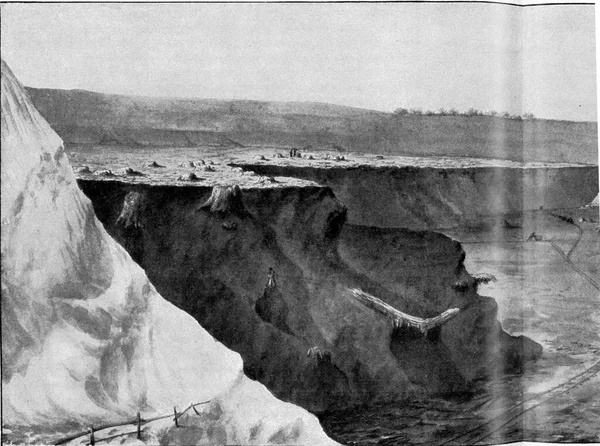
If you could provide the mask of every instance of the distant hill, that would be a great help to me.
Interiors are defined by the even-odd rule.
[[[437,116],[413,115],[399,116],[389,113],[321,103],[268,102],[233,100],[155,98],[105,94],[79,90],[62,90],[27,88],[36,107],[67,144],[118,144],[132,146],[213,146],[218,147],[269,146],[305,148],[312,151],[327,150],[384,154],[444,155],[507,159],[519,161],[553,161],[598,164],[597,123],[544,120],[518,120],[487,116]]]

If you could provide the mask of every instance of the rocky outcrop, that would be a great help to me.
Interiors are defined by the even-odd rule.
[[[34,108],[22,87],[2,60],[1,98],[2,196],[2,407],[3,441],[25,442],[23,432],[49,435],[130,419],[138,411],[145,418],[172,413],[173,406],[183,408],[194,402],[209,401],[194,416],[186,415],[187,427],[176,428],[171,419],[146,426],[141,441],[166,444],[265,443],[324,444],[332,443],[321,430],[316,418],[302,409],[275,399],[265,387],[244,377],[240,356],[224,347],[205,331],[194,318],[164,300],[148,280],[144,272],[106,232],[95,216],[90,202],[79,189],[59,138]],[[131,193],[119,211],[118,228],[143,230],[145,206],[140,194]],[[13,432],[5,438],[5,426]]]

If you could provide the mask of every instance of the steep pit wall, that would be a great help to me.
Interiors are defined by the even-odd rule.
[[[240,163],[235,165],[262,175],[277,176],[289,176],[309,180],[331,188],[339,199],[348,207],[348,222],[357,225],[384,227],[403,227],[415,229],[430,229],[454,227],[461,224],[470,224],[485,218],[529,210],[577,207],[588,204],[598,194],[598,166],[513,168],[505,167],[480,167],[452,169],[403,167],[345,166],[322,167],[314,166],[286,166],[262,163]]]
[[[246,374],[265,384],[276,396],[317,412],[379,401],[402,399],[415,394],[441,394],[468,391],[474,378],[503,372],[508,361],[529,359],[540,351],[524,353],[523,343],[503,333],[496,320],[496,306],[492,299],[478,296],[463,265],[464,253],[459,243],[439,234],[398,229],[389,230],[384,246],[378,229],[344,226],[347,210],[328,187],[306,186],[298,187],[280,186],[226,191],[200,186],[166,186],[80,179],[79,183],[107,230],[132,254],[164,297],[196,318],[217,339],[243,356]],[[461,308],[460,315],[429,337],[395,331],[391,323],[348,296],[347,288],[360,288],[381,298],[398,309],[420,317],[432,317],[449,308]],[[386,271],[402,271],[388,281],[376,273],[384,261]],[[460,280],[470,285],[458,291],[453,285]],[[306,354],[315,346],[320,354]]]

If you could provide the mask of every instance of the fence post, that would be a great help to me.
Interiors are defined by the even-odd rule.
[[[175,405],[173,409],[174,411],[174,416],[175,426],[178,427],[179,427],[178,420],[178,416],[176,407]]]
[[[92,424],[89,429],[90,431],[90,445],[93,446],[95,445],[94,429]]]
[[[141,416],[139,410],[137,413],[137,439],[141,439]]]
[[[192,404],[192,408],[196,414],[196,415],[200,415],[199,411],[197,410],[194,404]]]

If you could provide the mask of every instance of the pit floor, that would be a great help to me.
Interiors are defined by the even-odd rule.
[[[598,224],[598,208],[552,211],[553,214],[571,217],[577,226],[541,210],[520,215],[507,215],[480,222],[479,226],[439,231],[460,241],[466,253],[466,269],[472,273],[492,273],[498,281],[480,287],[479,293],[494,298],[498,304],[498,318],[507,332],[513,335],[525,335],[543,345],[544,353],[538,361],[529,364],[521,374],[478,383],[479,387],[475,395],[446,399],[437,398],[400,404],[392,403],[322,416],[322,423],[326,431],[335,439],[345,444],[498,444],[519,441],[586,443],[600,441],[600,293],[596,285],[600,283],[600,233],[596,231]],[[542,237],[542,241],[526,241],[532,232]],[[568,262],[556,249],[566,254],[575,245]]]

